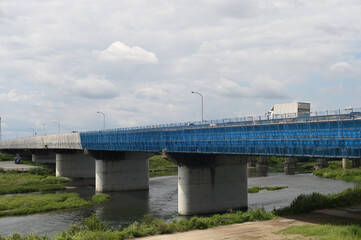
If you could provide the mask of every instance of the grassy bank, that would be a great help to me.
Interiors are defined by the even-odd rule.
[[[333,179],[340,180],[358,183],[356,184],[361,185],[361,168],[346,169],[342,169],[342,162],[340,161],[332,161],[327,163],[330,165],[326,168],[318,170],[316,170],[313,172],[316,176]]]
[[[278,215],[290,215],[303,213],[318,209],[341,207],[361,204],[361,168],[347,169],[342,169],[342,164],[339,160],[333,162],[329,162],[329,167],[324,169],[316,170],[313,172],[316,176],[352,182],[357,184],[356,188],[346,190],[340,193],[335,194],[323,195],[318,193],[314,193],[306,195],[301,195],[294,200],[290,206],[273,212]],[[340,239],[361,239],[361,224],[357,223],[340,223],[338,224],[314,225],[297,226],[291,227],[279,232],[279,234],[299,234],[306,237],[321,239],[332,239],[336,240]]]
[[[51,211],[63,209],[70,209],[90,206],[92,203],[81,198],[75,193],[59,193],[55,194],[18,194],[7,196],[0,196],[0,216],[33,214],[35,213]]]
[[[6,171],[0,172],[0,194],[26,193],[33,192],[50,191],[61,190],[65,189],[64,184],[70,182],[70,180],[65,178],[57,177],[49,175],[45,170],[41,170],[35,169],[28,172]]]
[[[203,229],[236,223],[241,223],[249,221],[255,221],[268,220],[276,217],[271,213],[267,213],[262,209],[258,209],[247,212],[238,211],[233,213],[219,214],[214,215],[211,217],[192,217],[191,219],[177,220],[167,223],[162,219],[156,218],[151,215],[147,215],[139,222],[135,222],[131,225],[122,229],[121,227],[117,229],[109,228],[107,224],[101,221],[94,215],[77,224],[73,224],[68,230],[64,231],[53,238],[56,240],[61,240],[65,239],[70,240],[88,240],[92,239],[113,240],[118,240],[144,236],[162,234],[187,231],[197,229]],[[32,234],[25,236],[18,234],[14,234],[7,237],[0,237],[1,240],[50,240],[51,238],[47,236],[41,236],[36,234]]]
[[[176,175],[178,174],[177,165],[169,161],[164,159],[159,155],[155,155],[149,159],[149,177],[150,177],[171,176]]]
[[[12,154],[2,153],[0,155],[0,161],[14,161],[14,159],[15,155]]]
[[[299,196],[292,202],[290,206],[282,209],[277,210],[275,213],[278,215],[289,215],[303,213],[318,209],[341,207],[359,204],[361,204],[361,168],[347,169],[342,169],[342,163],[339,161],[335,161],[333,162],[329,162],[329,167],[323,169],[312,171],[316,176],[351,182],[358,184],[355,188],[346,190],[342,192],[336,194],[332,194],[324,195],[318,193],[306,194],[308,195],[303,194]]]
[[[318,240],[336,240],[357,239],[361,239],[361,224],[353,223],[341,223],[339,224],[312,225],[293,226],[281,231],[277,232],[279,234],[299,234],[303,236],[303,237],[307,237],[311,239],[315,239],[317,237]]]

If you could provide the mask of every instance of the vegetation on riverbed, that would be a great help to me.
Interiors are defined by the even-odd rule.
[[[2,153],[0,155],[0,161],[14,161],[14,159],[15,155],[12,154]]]
[[[47,170],[41,169],[34,169],[27,172],[8,171],[4,171],[0,172],[0,194],[25,193],[31,192],[50,191],[61,190],[65,189],[64,184],[70,182],[70,180],[66,178],[57,177],[48,175]]]
[[[243,212],[239,211],[222,214],[216,214],[210,217],[193,217],[189,219],[175,220],[166,224],[165,219],[156,218],[152,215],[145,215],[141,222],[136,222],[125,228],[118,227],[118,229],[110,228],[106,223],[101,221],[94,215],[85,219],[80,223],[74,224],[67,230],[57,235],[52,239],[57,240],[61,240],[65,239],[70,240],[88,240],[92,239],[117,240],[154,235],[188,231],[196,229],[204,229],[236,223],[241,223],[251,221],[258,221],[269,220],[275,217],[275,215],[271,213],[267,213],[264,209],[258,209],[247,212]],[[47,236],[41,236],[34,233],[26,236],[15,233],[7,237],[0,237],[0,240],[50,240],[51,238]]]
[[[354,205],[361,204],[361,168],[347,169],[342,169],[342,163],[338,161],[339,162],[329,162],[329,167],[324,169],[316,170],[313,173],[318,176],[328,178],[347,181],[354,182],[358,185],[354,188],[348,189],[339,193],[333,194],[324,195],[317,193],[307,194],[303,194],[294,199],[290,206],[275,211],[275,214],[280,215],[289,215],[303,213],[318,209],[341,207]]]
[[[78,224],[73,225],[67,230],[56,236],[54,239],[69,239],[67,240],[75,239],[79,240],[92,239],[121,239],[137,237],[142,237],[150,235],[164,234],[168,233],[181,232],[197,229],[204,229],[218,226],[251,221],[268,220],[274,218],[274,214],[265,212],[264,209],[259,209],[255,210],[252,210],[248,212],[242,212],[240,211],[232,213],[220,214],[213,215],[212,217],[193,217],[189,219],[177,220],[167,223],[162,219],[156,218],[151,215],[146,215],[141,222],[135,222],[129,226],[123,229],[112,229],[102,222],[94,215]]]
[[[149,159],[149,177],[150,177],[171,176],[176,175],[178,174],[177,165],[169,161],[164,159],[161,155],[155,155]]]
[[[0,216],[11,215],[15,215],[34,214],[34,213],[50,211],[64,209],[70,209],[90,206],[92,203],[81,198],[75,193],[58,193],[56,194],[18,194],[0,197]]]
[[[276,215],[280,215],[282,216],[287,215],[291,215],[309,212],[317,209],[332,208],[348,206],[359,204],[361,204],[361,188],[351,188],[343,191],[339,193],[333,194],[324,195],[319,193],[303,194],[294,199],[290,206],[280,209],[274,211]]]
[[[289,187],[285,186],[280,186],[270,187],[266,186],[268,187],[256,187],[248,188],[248,193],[257,193],[261,190],[273,191],[282,189],[287,188]]]
[[[333,179],[340,180],[358,183],[356,184],[361,185],[361,168],[343,169],[342,168],[342,162],[340,161],[332,161],[328,162],[329,166],[326,168],[318,170],[316,170],[313,172],[316,176]]]
[[[109,199],[110,201],[110,196],[108,194],[102,193],[98,193],[92,197],[92,201],[95,203],[103,203],[108,201]]]
[[[344,223],[340,224],[334,224],[316,225],[312,225],[292,226],[276,233],[281,234],[299,234],[305,237],[312,237],[311,240],[315,237],[320,240],[334,240],[357,239],[361,239],[361,224],[351,223]]]

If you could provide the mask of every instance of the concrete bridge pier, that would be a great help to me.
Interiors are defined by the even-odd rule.
[[[247,172],[247,157],[242,156],[226,155],[196,154],[167,154],[167,158],[179,165],[178,170],[178,213],[181,215],[192,215],[196,214],[220,212],[230,209],[239,209],[248,207]]]
[[[96,160],[96,165],[95,169],[96,175],[96,191],[99,192],[123,191],[134,190],[149,190],[149,159],[154,153],[136,152],[128,152],[106,151],[90,151],[90,153]]]
[[[263,176],[267,176],[268,168],[268,162],[265,156],[260,156],[257,158],[257,162],[256,167],[258,176],[263,177]]]
[[[56,153],[56,176],[66,177],[73,178],[95,178],[95,159],[88,155],[84,155],[84,152],[81,150],[64,150]]]
[[[342,168],[345,169],[349,168],[349,163],[348,160],[349,162],[348,158],[342,158]]]
[[[297,159],[293,157],[287,157],[285,158],[284,167],[284,171],[286,175],[294,175],[296,171],[297,167]]]
[[[41,164],[44,163],[56,163],[56,156],[55,152],[41,151],[34,151],[36,152],[32,152],[32,161],[35,163]]]
[[[357,168],[361,167],[361,159],[352,159],[352,168]]]
[[[328,166],[328,159],[326,158],[319,158],[315,160],[317,161],[316,162],[315,169],[317,170],[325,168],[329,167]]]

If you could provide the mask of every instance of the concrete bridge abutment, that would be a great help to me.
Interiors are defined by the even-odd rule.
[[[96,191],[99,192],[125,191],[134,190],[149,190],[149,158],[154,155],[153,153],[139,152],[128,152],[106,151],[90,151],[90,153],[96,160],[96,165],[95,169],[96,175]]]
[[[64,150],[56,153],[56,176],[66,177],[73,178],[95,178],[95,159],[89,155],[85,155],[83,150]]]
[[[196,214],[220,212],[230,209],[239,209],[248,207],[247,172],[247,156],[199,154],[178,154],[167,154],[167,158],[174,162],[178,162],[178,213],[181,215],[192,215]]]

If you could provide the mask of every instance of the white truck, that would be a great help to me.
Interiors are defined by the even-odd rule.
[[[301,113],[301,115],[305,114],[310,113],[311,104],[310,103],[302,102],[293,102],[295,103],[280,104],[274,105],[267,114],[269,118],[274,118],[275,115],[293,115],[296,117],[300,115]]]

